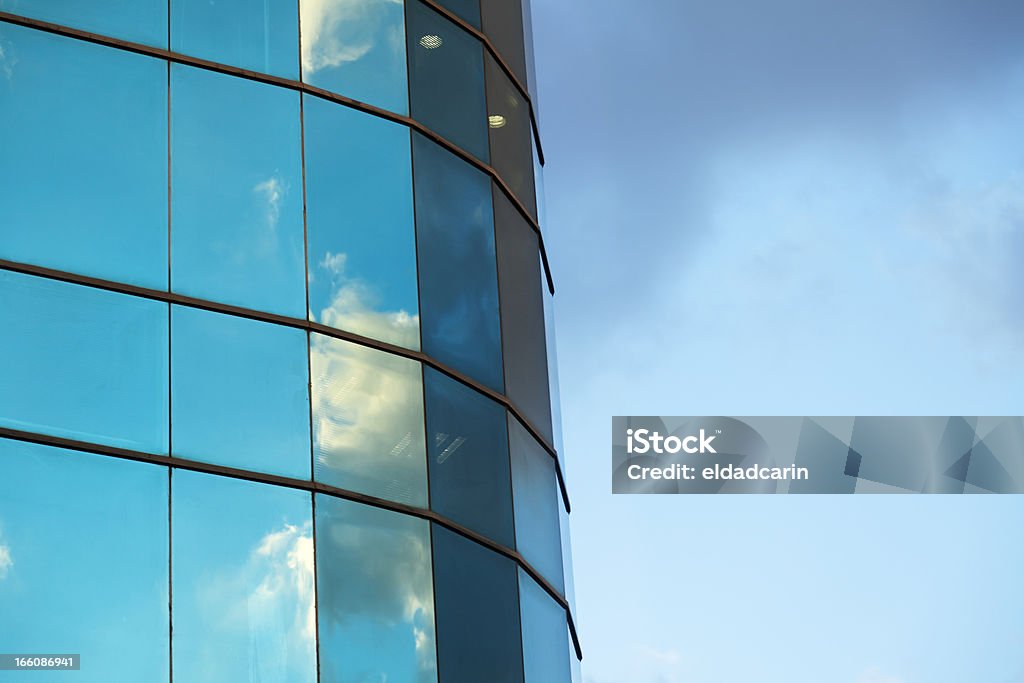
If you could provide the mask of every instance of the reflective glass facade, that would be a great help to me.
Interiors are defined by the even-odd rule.
[[[553,290],[537,211],[539,144],[526,74],[528,9],[515,0],[213,0],[128,1],[0,0],[0,638],[9,652],[79,654],[79,681],[467,682],[568,683],[578,657],[568,545],[569,501],[559,453],[550,303]]]

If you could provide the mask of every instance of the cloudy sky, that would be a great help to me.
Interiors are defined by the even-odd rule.
[[[719,682],[950,683],[973,679],[1007,683],[1024,682],[1024,592],[1020,585],[1024,554],[1009,545],[1024,525],[1024,499],[1007,497],[992,501],[945,498],[772,500],[611,498],[607,465],[609,417],[614,414],[1022,414],[1024,391],[1024,4],[1014,0],[835,0],[638,0],[634,2],[533,0],[541,124],[546,153],[547,241],[554,267],[566,450],[572,491],[579,616],[586,649],[585,676],[592,683]]]

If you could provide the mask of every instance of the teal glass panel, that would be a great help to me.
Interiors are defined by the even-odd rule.
[[[200,69],[174,65],[172,69],[172,224],[171,237],[172,289],[178,293],[300,318],[305,318],[303,203],[299,94],[284,89]]]
[[[225,681],[259,681],[263,683],[316,683],[316,631],[311,494],[303,491],[175,469],[172,476],[173,610],[173,659],[175,680],[193,683],[221,683]]]
[[[475,390],[429,367],[424,369],[431,506],[439,514],[511,548],[514,544],[513,517],[507,428],[504,408]]]
[[[302,49],[301,56],[302,77],[305,82],[368,104],[401,114],[408,114],[408,94],[405,43],[405,20],[402,2],[391,0],[300,0]]]
[[[434,604],[429,523],[421,519],[320,494],[316,498],[316,560],[318,588],[321,680],[333,683],[364,683],[380,681],[391,683],[434,683],[437,679],[434,625]]]
[[[303,330],[175,305],[172,309],[172,439],[174,456],[302,479],[309,479],[311,466],[309,414],[307,340]]]
[[[489,161],[487,115],[484,80],[483,49],[479,40],[418,0],[409,0],[407,4],[411,108],[412,117],[443,137],[485,162]]]
[[[60,679],[85,683],[166,683],[169,677],[168,546],[168,469],[160,466],[15,441],[0,439],[0,641],[6,653],[80,654],[81,670],[66,672],[0,673],[0,680],[27,681]]]
[[[171,44],[174,51],[254,71],[292,79],[298,79],[298,11],[295,0],[171,0]]]
[[[0,22],[0,258],[162,290],[167,289],[167,64],[156,59]],[[65,2],[56,4],[90,6],[94,4]]]
[[[107,36],[158,47],[167,47],[167,0],[0,0],[0,10]]]
[[[418,507],[426,507],[428,502],[425,454],[422,376],[419,362],[364,346],[314,333],[311,337],[310,358],[312,375],[315,478],[319,482]]]
[[[513,561],[441,526],[433,524],[438,652],[442,683],[523,683],[523,668],[516,568]]]
[[[167,304],[97,289],[0,270],[0,358],[4,359],[0,376],[0,426],[158,454],[168,453],[168,319]]]
[[[515,520],[516,548],[528,563],[532,566],[559,591],[564,591],[562,568],[559,509],[561,502],[554,460],[513,416],[509,413],[508,422]]]
[[[522,632],[524,675],[525,683],[570,683],[571,679],[568,634],[565,610],[549,596],[521,567],[518,571]]]
[[[310,319],[330,326],[416,350],[420,348],[415,228],[413,207],[410,139],[407,127],[314,97],[306,97],[304,105]]]
[[[486,175],[420,135],[415,133],[413,141],[415,168],[415,198],[419,256],[420,300],[423,349],[428,355],[500,392],[504,391],[494,233],[490,181]]]

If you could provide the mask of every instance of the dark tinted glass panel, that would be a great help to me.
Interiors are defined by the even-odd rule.
[[[301,318],[305,313],[304,253],[299,95],[284,89],[204,70],[175,65],[172,69],[172,288],[179,293]]]
[[[515,521],[516,547],[526,560],[533,567],[558,590],[563,591],[559,506],[561,502],[557,482],[554,459],[542,448],[516,419],[509,414],[509,443],[511,456]]]
[[[162,47],[167,47],[167,0],[0,0],[0,10],[130,41]]]
[[[497,51],[521,83],[525,86],[527,82],[526,52],[524,43],[522,2],[518,0],[480,0],[483,29]]]
[[[522,623],[523,655],[525,683],[567,683],[571,680],[569,656],[569,645],[565,611],[535,582],[523,570],[519,568],[519,591]]]
[[[0,358],[4,359],[0,376],[0,424],[11,428],[161,454],[167,453],[168,383],[168,316],[166,304],[115,293],[0,270]]]
[[[447,9],[471,25],[479,29],[481,24],[481,13],[480,0],[438,0],[437,4]]]
[[[167,105],[166,64],[153,59],[0,22],[0,184],[0,257],[163,290],[167,288]],[[91,6],[95,3],[61,2],[60,6]]]
[[[548,369],[548,384],[551,407],[551,422],[555,448],[558,455],[563,474],[565,476],[565,465],[561,418],[560,395],[554,313],[554,300],[545,277],[545,272],[541,263],[541,290],[544,303],[545,329]]]
[[[171,44],[174,51],[251,70],[293,79],[298,78],[298,11],[294,0],[171,0]]]
[[[424,368],[431,506],[438,513],[509,547],[514,545],[507,427],[504,408],[474,390],[431,368]]]
[[[301,0],[302,76],[305,82],[381,108],[403,114],[408,113],[408,96],[405,45],[405,21],[402,2],[391,0]]]
[[[64,680],[111,683],[168,682],[168,469],[153,465],[0,439],[0,642],[9,653],[74,653],[82,656],[81,671],[68,672]],[[46,673],[18,674],[7,670],[4,680],[27,681],[49,678]]]
[[[508,396],[545,438],[552,439],[544,313],[543,287],[538,240],[535,232],[502,192],[495,187],[494,205],[502,322],[505,380]]]
[[[434,603],[429,525],[425,520],[319,494],[316,499],[317,531],[316,558],[318,589],[321,680],[336,683],[364,683],[380,681],[391,683],[433,683],[437,678],[434,626]]]
[[[434,530],[435,578],[437,610],[438,650],[442,683],[522,683],[523,676],[516,566],[514,562],[478,544],[435,524]]]
[[[490,183],[486,175],[416,133],[414,137],[415,193],[419,256],[423,351],[500,392],[504,389],[501,355],[501,338]]]
[[[536,217],[536,200],[534,192],[534,175],[531,124],[527,102],[489,54],[486,61],[488,122],[492,165],[514,194],[531,214]]]
[[[329,326],[414,349],[420,348],[418,297],[416,270],[416,238],[413,212],[411,159],[409,132],[407,127],[314,97],[305,98],[306,169],[310,318]]]
[[[302,330],[202,310],[173,306],[172,311],[172,404],[173,452],[180,457],[303,479],[311,478],[307,345],[306,333]]]
[[[481,43],[473,36],[417,0],[409,0],[407,4],[411,107],[412,116],[440,135],[484,161],[488,160],[486,104],[484,86],[483,50]]]
[[[257,681],[264,683],[314,683],[316,679],[316,630],[311,496],[308,492],[174,469],[172,485],[173,545],[173,659],[175,680],[194,682]]]
[[[313,385],[314,446],[316,455],[315,476],[317,481],[374,496],[421,507],[427,507],[427,488],[424,437],[422,377],[419,363],[396,355],[318,334],[312,334],[310,351]]]

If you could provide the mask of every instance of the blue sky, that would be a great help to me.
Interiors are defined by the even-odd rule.
[[[587,655],[583,676],[591,683],[950,683],[968,680],[1024,682],[1024,551],[1018,550],[1024,499],[912,498],[613,498],[609,492],[608,436],[612,414],[1021,414],[1024,397],[1024,46],[1024,4],[1010,0],[870,0],[854,3],[652,0],[576,3],[536,0],[533,5],[541,126],[546,151],[547,243],[554,267],[565,443],[574,508],[573,531],[579,620]]]

